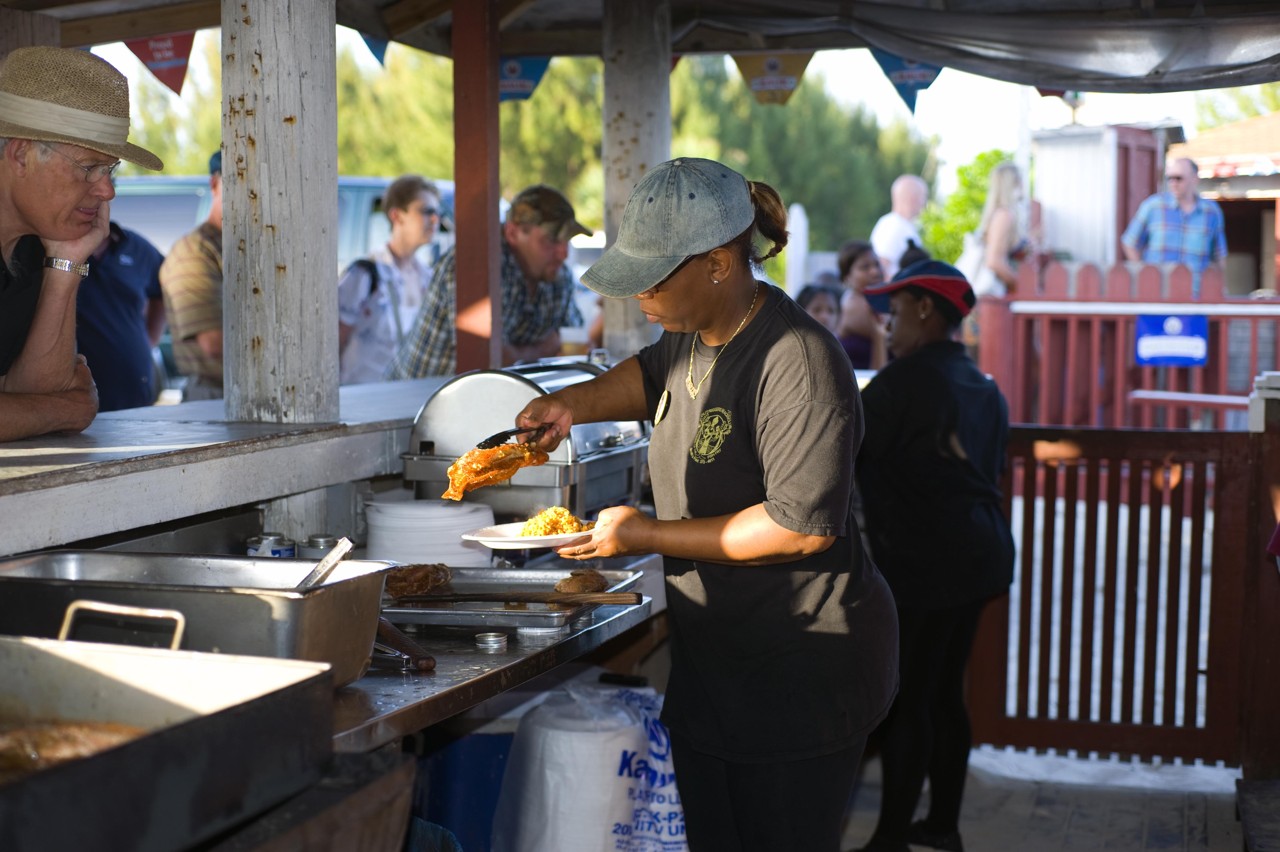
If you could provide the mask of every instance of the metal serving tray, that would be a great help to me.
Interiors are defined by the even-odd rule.
[[[337,564],[324,582],[301,592],[293,588],[316,564],[314,560],[205,555],[68,550],[39,553],[0,562],[0,634],[51,638],[57,636],[67,607],[75,599],[138,607],[178,610],[187,620],[181,649],[326,662],[332,666],[335,688],[358,678],[364,670],[375,640],[384,575],[392,563],[377,561],[345,560]],[[85,623],[70,638],[126,644],[147,644],[148,627],[135,622],[125,625]]]
[[[0,849],[157,852],[185,849],[262,812],[317,782],[332,754],[333,708],[329,667],[321,663],[17,637],[0,637],[0,718],[11,725],[38,722],[115,722],[141,727],[145,733],[129,742],[0,784]]]
[[[383,615],[394,623],[424,625],[522,628],[527,627],[560,628],[593,610],[598,604],[574,605],[533,603],[507,604],[496,602],[424,602],[383,607]],[[552,569],[506,568],[452,568],[451,592],[458,594],[512,591],[553,591],[555,584],[580,568],[580,563],[570,563],[571,567]],[[609,584],[607,591],[624,591],[638,583],[644,572],[640,570],[599,570]]]

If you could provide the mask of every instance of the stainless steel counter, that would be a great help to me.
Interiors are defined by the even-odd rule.
[[[651,613],[652,599],[646,597],[640,606],[601,606],[569,625],[566,634],[551,643],[525,640],[510,629],[507,649],[496,653],[479,649],[474,640],[475,631],[462,628],[429,628],[413,636],[436,658],[436,669],[429,673],[376,670],[335,693],[335,750],[341,752],[365,752],[434,725],[587,653],[645,620]],[[656,570],[661,581],[660,561]]]
[[[227,422],[221,400],[102,413],[82,434],[47,435],[0,444],[0,516],[7,520],[0,555],[50,547],[372,477],[401,473],[412,424],[421,405],[445,379],[434,378],[343,387],[340,391],[340,422],[321,424],[275,424]]]

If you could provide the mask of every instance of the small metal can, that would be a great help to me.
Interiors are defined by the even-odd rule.
[[[484,632],[475,635],[475,639],[476,645],[479,650],[492,652],[506,650],[509,639],[505,633],[497,632]]]
[[[295,542],[278,532],[265,532],[261,535],[250,537],[247,541],[247,555],[257,557],[293,558],[296,552]]]
[[[297,557],[302,558],[321,559],[337,545],[338,537],[324,533],[310,535],[304,544],[299,544],[297,548]]]

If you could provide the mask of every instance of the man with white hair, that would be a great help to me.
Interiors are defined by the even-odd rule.
[[[891,211],[880,218],[874,227],[870,237],[870,241],[882,266],[885,280],[891,279],[899,269],[902,255],[907,251],[910,241],[919,246],[923,244],[916,223],[927,202],[928,187],[925,181],[917,175],[905,174],[895,179],[891,187]]]
[[[1227,253],[1222,210],[1216,202],[1199,196],[1197,166],[1190,158],[1178,158],[1167,164],[1165,178],[1169,191],[1156,193],[1144,200],[1121,237],[1126,260],[1150,263],[1182,263],[1192,271],[1194,293],[1198,295],[1201,272],[1210,264],[1223,262]]]
[[[116,195],[110,179],[122,159],[156,171],[164,167],[158,157],[128,142],[129,100],[127,79],[108,63],[86,51],[48,47],[14,49],[0,66],[0,442],[58,431],[80,432],[91,423],[98,410],[97,391],[84,357],[76,354],[75,330],[76,298],[81,279],[88,274],[91,255],[109,234],[109,202]]]

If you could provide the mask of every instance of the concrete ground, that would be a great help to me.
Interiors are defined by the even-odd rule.
[[[1005,752],[983,747],[973,751],[960,828],[967,852],[1078,852],[1086,850],[1154,850],[1237,852],[1242,849],[1242,831],[1235,812],[1234,783],[1240,772],[1223,768],[1173,765],[1157,766]],[[875,827],[880,799],[880,762],[874,757],[867,760],[844,833],[842,849],[853,850],[864,844]],[[923,816],[927,808],[927,789],[917,814]]]

